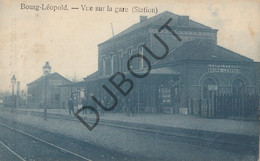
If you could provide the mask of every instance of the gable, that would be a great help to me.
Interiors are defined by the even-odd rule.
[[[190,17],[186,16],[183,16],[172,13],[168,11],[166,11],[147,19],[142,22],[139,22],[129,27],[123,31],[113,37],[102,43],[98,45],[100,45],[107,42],[115,39],[125,35],[143,28],[152,27],[150,26],[155,26],[158,28],[157,26],[161,26],[171,18],[172,18],[172,20],[169,24],[170,27],[173,28],[198,29],[211,30],[213,29],[209,27],[200,23],[194,21],[188,18]]]
[[[70,81],[61,75],[55,72],[56,73],[52,73],[50,74],[45,76],[41,76],[41,77],[32,82],[27,84],[27,86],[29,86],[44,82],[44,80],[45,82],[47,78],[49,81],[54,80],[59,80],[63,82],[69,83],[72,81]]]

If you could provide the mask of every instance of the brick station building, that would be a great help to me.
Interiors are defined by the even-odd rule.
[[[129,106],[136,112],[143,113],[153,112],[198,114],[199,110],[198,106],[199,100],[209,98],[217,94],[242,94],[240,93],[254,94],[258,92],[259,74],[259,63],[255,62],[251,59],[217,45],[217,30],[194,21],[187,16],[177,15],[167,11],[152,17],[140,16],[140,21],[118,34],[104,42],[98,45],[98,71],[84,79],[85,96],[95,95],[98,99],[105,98],[109,104],[114,103],[108,94],[101,86],[105,84],[117,95],[119,103],[114,111],[128,111],[123,108],[123,101],[128,101]],[[131,75],[127,68],[127,62],[133,54],[140,54],[146,57],[151,64],[151,72],[144,78],[137,78]],[[119,93],[108,81],[116,72],[121,72],[134,82],[134,88],[126,97]],[[147,70],[147,62],[140,58],[136,58],[131,61],[130,67],[135,73],[144,74]],[[163,59],[157,60],[150,55],[142,46],[144,43],[156,56],[162,56],[165,52],[165,48],[153,34],[157,34],[160,39],[166,43],[169,49],[169,54]],[[172,18],[168,25],[181,38],[181,42],[165,28],[159,32],[158,29],[170,19]],[[125,83],[124,90],[130,87]]]

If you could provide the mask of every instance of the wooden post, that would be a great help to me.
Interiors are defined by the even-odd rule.
[[[137,112],[139,115],[140,105],[140,85],[138,79],[137,82],[137,88],[138,92],[137,90],[138,94],[137,92],[138,97],[137,104]]]
[[[201,116],[201,110],[202,106],[201,108],[202,103],[202,99],[200,97],[199,102],[199,111],[198,112],[200,118]]]
[[[217,97],[215,92],[214,91],[213,102],[213,117],[216,117],[216,97]]]
[[[191,97],[191,115],[195,114],[194,113],[193,108],[193,99]]]
[[[209,96],[206,101],[207,107],[207,119],[209,116]]]

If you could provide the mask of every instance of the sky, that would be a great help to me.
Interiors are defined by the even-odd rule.
[[[21,81],[21,89],[26,90],[26,84],[29,83],[42,76],[42,67],[48,60],[52,68],[52,72],[57,72],[70,80],[75,79],[79,81],[97,70],[97,63],[98,47],[97,45],[112,37],[111,22],[115,35],[132,25],[139,22],[139,16],[143,15],[150,17],[165,11],[169,11],[181,15],[188,15],[193,20],[218,30],[218,44],[228,49],[250,58],[258,62],[260,61],[260,0],[221,0],[217,1],[213,0],[197,0],[193,1],[189,0],[162,0],[158,2],[154,0],[146,1],[141,0],[127,1],[112,0],[108,1],[102,0],[95,1],[91,0],[78,0],[70,1],[60,0],[44,1],[40,0],[36,1],[31,0],[0,0],[0,91],[7,91],[11,92],[11,77],[15,74],[17,81]],[[49,10],[22,9],[23,6],[31,7],[43,4],[46,9],[47,5],[54,6],[67,5],[70,10],[59,10],[57,11]],[[156,8],[158,13],[131,12],[134,6],[141,7]],[[105,8],[105,11],[83,11],[81,6],[93,7],[94,10],[97,7]],[[128,8],[127,12],[115,13],[115,8]],[[112,7],[113,11],[106,11],[107,6]],[[80,9],[70,9],[77,6]]]

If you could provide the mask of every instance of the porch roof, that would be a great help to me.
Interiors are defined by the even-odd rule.
[[[107,75],[105,76],[93,79],[91,79],[85,78],[84,81],[70,83],[68,84],[58,86],[60,87],[83,87],[87,85],[91,82],[95,82],[99,80],[109,79],[113,75]],[[159,68],[154,68],[150,71],[149,75],[170,75],[174,76],[181,74],[172,68],[170,67],[161,67]],[[141,70],[135,70],[134,73],[141,74],[145,74],[147,71],[147,69],[143,69]],[[128,75],[130,74],[128,70],[127,72],[122,72],[126,75]]]

